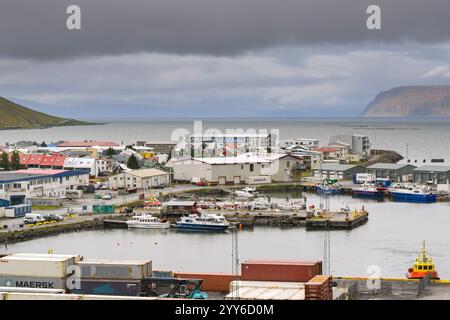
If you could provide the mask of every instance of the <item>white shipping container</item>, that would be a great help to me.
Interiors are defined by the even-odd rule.
[[[149,260],[143,260],[137,261],[133,260],[129,261],[124,260],[120,261],[98,260],[84,260],[76,264],[81,268],[81,274],[82,278],[91,279],[126,279],[130,280],[133,279],[138,280],[150,277],[152,276],[152,262]]]
[[[0,292],[0,300],[159,300],[159,297],[147,297],[117,296],[95,295],[66,294],[39,293],[10,292]]]
[[[5,208],[4,207],[0,207],[0,218],[5,217]]]
[[[11,209],[5,209],[5,217],[11,218],[15,218],[15,210],[10,208]]]
[[[36,257],[12,255],[0,258],[0,276],[19,276],[32,277],[55,278],[65,278],[68,274],[67,269],[69,266],[74,264],[74,258],[56,257],[43,257],[45,256]]]

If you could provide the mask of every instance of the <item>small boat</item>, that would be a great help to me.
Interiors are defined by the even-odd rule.
[[[167,221],[162,220],[162,221],[155,217],[151,215],[142,215],[138,216],[133,216],[132,219],[127,221],[126,223],[128,227],[128,228],[145,229],[166,229],[170,228],[170,223]]]
[[[269,210],[271,207],[271,205],[269,201],[265,198],[260,198],[256,199],[249,204],[250,209],[253,210]]]
[[[438,273],[435,269],[435,266],[432,258],[429,254],[428,256],[425,245],[425,240],[422,243],[422,250],[420,255],[418,255],[414,263],[413,267],[408,269],[407,278],[410,279],[420,279],[424,278],[428,274],[430,274],[430,279],[439,279]]]
[[[357,196],[372,197],[381,197],[384,195],[383,191],[378,188],[373,184],[366,183],[354,189],[353,190],[353,194]]]
[[[336,180],[332,180],[326,179],[327,180],[323,180],[320,185],[316,186],[316,192],[318,193],[331,194],[337,194],[341,193],[341,186]]]
[[[222,215],[207,213],[209,214],[204,214],[198,215],[192,214],[188,216],[183,216],[180,220],[176,222],[175,227],[181,230],[204,231],[224,231],[229,228],[230,224]]]
[[[255,188],[247,187],[241,190],[236,190],[235,193],[237,197],[244,198],[252,198],[256,196],[256,190]]]
[[[426,203],[432,203],[436,202],[436,195],[432,193],[429,187],[425,186],[421,186],[399,187],[398,186],[390,189],[389,192],[391,196],[394,200],[401,201],[411,202]]]

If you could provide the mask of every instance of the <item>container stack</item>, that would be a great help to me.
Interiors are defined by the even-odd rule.
[[[81,274],[80,287],[71,291],[73,293],[87,294],[108,295],[136,296],[144,290],[144,280],[148,278],[152,277],[152,262],[147,260],[139,261],[118,261],[96,260],[84,260],[76,264],[80,268]]]
[[[306,283],[305,284],[305,300],[333,300],[332,285],[332,277],[328,275],[317,275]]]
[[[241,266],[241,280],[250,281],[272,281],[295,282],[307,282],[317,275],[322,274],[322,261],[268,261],[250,260],[245,262]]]
[[[69,267],[74,265],[82,258],[77,255],[36,254],[14,254],[5,256],[0,258],[0,286],[9,287],[35,288],[38,289],[60,289],[67,290],[67,282],[68,278],[72,273],[68,271]]]

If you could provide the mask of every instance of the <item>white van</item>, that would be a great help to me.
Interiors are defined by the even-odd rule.
[[[24,218],[24,223],[26,224],[30,224],[34,223],[41,222],[45,221],[41,214],[39,214],[27,213]]]

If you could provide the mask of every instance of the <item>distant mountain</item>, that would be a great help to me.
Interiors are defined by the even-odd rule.
[[[419,116],[432,117],[450,117],[450,86],[408,86],[404,87],[399,87],[379,93],[375,98],[366,108],[362,115],[369,116],[375,116],[398,117],[406,116],[415,117]]]
[[[0,129],[18,129],[39,128],[61,126],[83,125],[87,125],[91,123],[81,121],[52,116],[41,112],[36,111],[15,103],[0,96]]]

